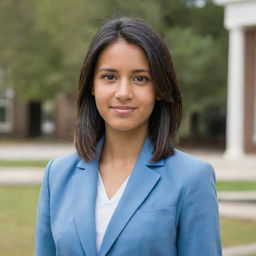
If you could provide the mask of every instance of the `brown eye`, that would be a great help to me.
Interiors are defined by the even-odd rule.
[[[146,82],[150,80],[145,76],[137,76],[133,79],[137,82]]]
[[[115,76],[111,74],[105,74],[101,76],[102,79],[107,80],[114,80],[115,78]]]

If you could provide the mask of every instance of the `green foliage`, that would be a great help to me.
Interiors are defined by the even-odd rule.
[[[184,28],[176,27],[168,31],[165,36],[167,42],[172,50],[172,53],[177,72],[178,78],[183,91],[185,107],[186,111],[200,111],[204,109],[207,104],[212,103],[218,100],[218,103],[223,103],[225,100],[225,91],[223,91],[223,85],[225,85],[225,73],[224,73],[226,61],[223,64],[222,57],[223,57],[222,52],[218,50],[221,46],[211,35],[203,36],[197,33],[191,28]]]
[[[205,109],[218,106],[225,111],[227,60],[227,33],[223,27],[223,8],[214,5],[212,1],[188,0],[171,1],[167,0],[144,0],[140,1],[104,0],[93,1],[89,0],[58,0],[54,1],[48,0],[41,1],[29,0],[15,0],[11,1],[0,1],[0,23],[5,25],[0,29],[0,45],[1,49],[0,68],[5,72],[5,83],[14,87],[23,98],[30,100],[43,100],[51,98],[60,91],[72,94],[76,92],[80,70],[91,38],[101,23],[108,18],[115,16],[129,15],[141,17],[147,21],[161,33],[166,40],[171,50],[177,71],[179,81],[183,91],[185,106],[185,113],[198,112],[203,113]]]
[[[2,1],[0,4],[1,15],[0,16],[0,23],[6,25],[3,30],[4,36],[0,36],[0,45],[3,51],[0,67],[4,70],[8,70],[9,82],[15,88],[18,93],[26,98],[40,99],[47,98],[56,92],[59,78],[59,67],[61,64],[61,54],[46,30],[41,30],[37,27],[36,22],[35,2],[31,0],[25,0],[21,1]]]
[[[117,0],[101,0],[97,1],[73,0],[74,1],[62,0],[52,1],[48,0],[42,1],[27,0],[0,2],[0,23],[8,25],[1,30],[2,33],[0,45],[3,53],[0,63],[0,68],[5,71],[10,70],[8,84],[12,84],[21,96],[26,99],[43,99],[51,98],[59,91],[64,91],[68,93],[74,93],[78,83],[78,79],[81,67],[89,42],[99,25],[106,19],[113,16],[128,15],[132,15],[139,16],[147,20],[157,27],[160,27],[158,16],[159,16],[159,9],[156,1],[142,1],[138,3],[134,0],[128,2]]]

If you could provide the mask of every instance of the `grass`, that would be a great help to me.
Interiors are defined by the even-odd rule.
[[[24,256],[22,255],[32,256],[34,249],[34,238],[35,220],[38,198],[40,187],[38,186],[21,186],[15,187],[8,186],[6,187],[0,187],[0,221],[1,225],[0,232],[0,248],[1,256]],[[256,221],[231,219],[221,218],[221,234],[223,247],[241,244],[256,243]],[[250,256],[256,256],[255,254]]]
[[[0,144],[1,145],[8,145],[27,144],[29,145],[38,144],[36,145],[40,144],[44,145],[51,144],[63,144],[63,145],[67,144],[71,144],[73,140],[73,139],[71,136],[70,138],[65,140],[61,139],[58,139],[47,136],[40,136],[42,137],[34,138],[5,138],[1,137]]]
[[[233,219],[221,218],[221,234],[223,246],[230,246],[243,244],[256,243],[256,222],[255,220],[251,220]]]
[[[254,191],[252,190],[256,191],[256,181],[217,181],[216,187],[218,192],[219,191]]]
[[[2,256],[18,256],[25,255],[30,256],[34,255],[34,229],[37,203],[39,192],[39,186],[26,186],[24,187],[0,187],[0,221],[1,225],[0,232],[0,251]]]
[[[48,162],[48,160],[0,160],[0,167],[45,167]]]

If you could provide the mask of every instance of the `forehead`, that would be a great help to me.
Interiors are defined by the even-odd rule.
[[[109,45],[103,50],[98,59],[97,62],[96,68],[100,68],[104,66],[109,67],[114,67],[116,66],[121,67],[142,68],[149,68],[149,64],[146,55],[142,49],[138,46],[134,44],[128,42],[124,40],[119,40]]]

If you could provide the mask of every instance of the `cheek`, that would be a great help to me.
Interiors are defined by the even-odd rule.
[[[93,89],[93,94],[95,98],[96,106],[97,104],[101,105],[105,102],[103,101],[106,101],[106,94],[103,89],[99,86],[95,86]]]
[[[144,102],[144,106],[148,108],[150,108],[154,106],[156,99],[155,93],[152,91],[147,91],[143,92],[140,96],[141,100]]]
[[[100,97],[99,96],[97,92],[94,91],[96,90],[92,91],[95,93],[93,94],[94,96],[96,107],[99,113],[101,114],[103,106],[104,106],[102,98]]]
[[[146,119],[144,118],[148,119],[151,115],[153,111],[155,104],[155,99],[153,96],[150,100],[149,97],[147,101],[144,101],[143,108],[141,108],[140,114],[142,119]]]
[[[104,114],[104,110],[105,106],[104,102],[102,101],[103,100],[95,97],[95,99],[96,107],[101,116]]]

